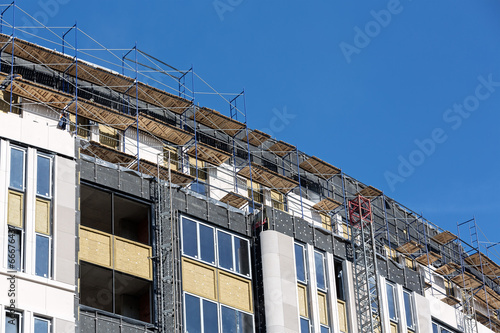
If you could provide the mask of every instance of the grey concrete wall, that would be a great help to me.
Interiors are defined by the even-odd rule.
[[[75,284],[75,266],[77,261],[75,243],[75,194],[76,196],[75,187],[76,183],[75,176],[76,161],[56,156],[55,161],[55,213],[54,229],[55,255],[55,280],[73,285]]]
[[[287,332],[299,332],[299,320],[298,297],[295,274],[294,245],[293,238],[272,230],[262,231],[260,235],[262,258],[262,270],[264,291],[266,326],[268,333]]]
[[[416,293],[413,293],[415,300],[416,313],[417,323],[417,331],[421,333],[428,332],[432,332],[431,309],[430,305],[429,300],[422,296]],[[438,313],[434,314],[438,316]]]

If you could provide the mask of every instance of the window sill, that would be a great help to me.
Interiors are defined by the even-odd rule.
[[[56,281],[51,278],[45,278],[37,276],[32,275],[22,272],[9,273],[5,268],[0,268],[0,275],[10,276],[10,275],[14,274],[16,278],[22,280],[30,282],[36,283],[50,287],[56,288],[61,290],[70,292],[75,293],[76,285],[70,285],[62,282]]]

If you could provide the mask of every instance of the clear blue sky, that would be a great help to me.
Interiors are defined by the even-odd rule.
[[[302,151],[319,157],[341,168],[348,174],[367,184],[372,185],[444,228],[456,233],[456,222],[476,217],[482,230],[487,233],[490,241],[500,241],[499,224],[500,155],[498,131],[500,120],[500,4],[497,0],[466,1],[447,0],[355,1],[286,1],[213,0],[136,1],[18,0],[17,5],[46,21],[49,26],[72,26],[76,20],[79,27],[110,48],[132,48],[137,41],[139,48],[179,68],[187,69],[193,65],[196,72],[219,91],[236,93],[245,88],[249,127],[260,129],[271,129],[273,136],[297,146]],[[201,96],[197,102],[228,114],[228,106]],[[276,110],[290,115],[284,126],[272,126]],[[79,47],[88,47],[82,37]]]

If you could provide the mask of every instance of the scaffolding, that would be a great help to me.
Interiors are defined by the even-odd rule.
[[[161,306],[159,325],[165,325],[172,318],[172,327],[182,330],[179,287],[174,284],[179,280],[176,228],[176,215],[172,212],[171,193],[172,186],[189,188],[198,195],[214,198],[232,208],[257,216],[267,206],[272,207],[272,214],[261,220],[256,218],[254,230],[263,230],[278,210],[311,222],[312,230],[319,228],[351,244],[354,260],[358,321],[360,332],[381,330],[379,294],[377,277],[381,258],[387,267],[395,263],[404,267],[405,274],[423,294],[430,293],[456,309],[463,322],[465,332],[477,332],[476,320],[498,332],[500,327],[495,312],[500,309],[499,266],[488,257],[488,247],[481,252],[475,220],[458,225],[458,236],[435,225],[419,214],[388,197],[380,190],[362,183],[320,158],[303,153],[295,146],[248,127],[245,92],[224,94],[218,92],[191,68],[178,69],[138,48],[108,49],[76,25],[68,27],[49,27],[39,24],[37,35],[29,31],[33,28],[16,25],[16,15],[23,15],[37,21],[14,3],[0,6],[0,89],[9,113],[21,113],[22,108],[51,120],[54,125],[63,117],[70,123],[69,130],[84,143],[81,153],[156,177],[156,230],[159,247],[156,260],[162,281],[172,279],[171,294],[165,295],[163,290],[156,291]],[[199,105],[202,96],[215,96],[229,107],[229,116]],[[470,245],[461,239],[460,228],[469,228]],[[167,308],[166,296],[174,298],[173,308]]]

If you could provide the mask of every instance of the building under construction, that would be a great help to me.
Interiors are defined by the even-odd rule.
[[[475,219],[457,224],[457,231],[444,230],[370,185],[365,185],[322,158],[308,155],[294,146],[247,127],[244,93],[219,97],[227,103],[227,109],[218,111],[199,105],[190,81],[205,81],[192,70],[179,70],[135,47],[127,50],[108,50],[76,26],[58,28],[40,27],[37,35],[14,25],[16,15],[30,16],[14,3],[1,6],[0,61],[0,198],[1,226],[0,333],[47,332],[237,332],[394,333],[500,332],[498,313],[500,306],[500,266],[491,259],[491,247],[484,247]]]

